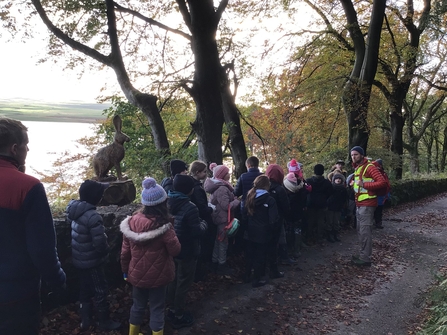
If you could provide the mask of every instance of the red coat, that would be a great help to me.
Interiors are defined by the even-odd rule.
[[[127,274],[129,283],[140,288],[152,288],[164,286],[173,281],[175,276],[175,267],[173,258],[180,253],[181,247],[171,223],[167,223],[160,227],[154,228],[155,220],[147,218],[144,214],[139,213],[131,217],[127,217],[120,225],[120,229],[123,234],[123,241],[121,253],[121,263],[122,271]]]
[[[363,177],[371,178],[375,181],[370,182],[366,182],[362,185],[364,189],[368,190],[368,194],[374,195],[374,190],[380,189],[386,186],[386,181],[382,176],[378,168],[373,165],[369,165],[364,172]],[[361,201],[357,201],[357,193],[356,195],[356,206],[360,207],[365,206],[377,207],[378,204],[377,197]],[[366,165],[370,163],[365,157],[364,160],[359,164],[353,164],[353,167],[356,169],[361,166]]]

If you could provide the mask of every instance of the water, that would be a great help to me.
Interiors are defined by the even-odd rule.
[[[36,171],[50,174],[54,170],[53,163],[64,154],[65,151],[68,151],[70,155],[87,153],[87,149],[76,142],[79,139],[86,136],[94,136],[93,124],[85,123],[53,122],[21,121],[28,128],[29,146],[29,150],[26,161],[26,173],[39,179],[39,175]]]

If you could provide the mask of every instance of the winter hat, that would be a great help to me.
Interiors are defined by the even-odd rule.
[[[177,174],[174,178],[173,183],[174,190],[182,193],[186,195],[189,195],[193,189],[194,185],[194,180],[192,176],[186,175]]]
[[[173,177],[178,174],[187,170],[188,170],[188,166],[184,161],[176,159],[172,160],[171,159],[170,166],[171,176],[173,176]]]
[[[363,156],[365,155],[364,152],[363,148],[359,146],[355,146],[351,149],[351,153],[353,151],[359,152],[358,153]]]
[[[141,203],[146,206],[154,206],[164,202],[167,198],[167,195],[165,191],[161,186],[157,184],[154,178],[149,177],[145,179],[142,183],[143,189],[141,195]]]
[[[322,176],[324,172],[324,166],[321,164],[316,164],[314,167],[314,171],[315,175],[320,176]]]
[[[332,178],[332,183],[335,184],[335,180],[337,179],[341,179],[342,180],[342,184],[344,184],[346,181],[346,179],[344,175],[339,173],[336,173]]]
[[[224,165],[218,165],[215,163],[211,163],[209,167],[210,169],[213,173],[213,177],[217,179],[224,179],[225,177],[229,172],[229,168]]]
[[[103,195],[104,191],[108,188],[109,184],[107,183],[102,183],[92,180],[86,180],[80,185],[79,192],[80,200],[88,203],[93,205],[97,205],[100,201]]]
[[[269,164],[267,168],[265,173],[269,178],[270,180],[280,184],[283,182],[284,176],[284,172],[282,168],[282,167],[277,164]]]
[[[289,172],[298,172],[300,169],[299,163],[294,159],[291,160],[291,161],[287,163],[287,167]]]
[[[341,160],[337,160],[336,164],[346,165],[345,164],[345,162],[344,161],[340,159]]]

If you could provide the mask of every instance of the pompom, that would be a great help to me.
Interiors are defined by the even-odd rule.
[[[150,177],[148,178],[147,178],[143,181],[142,185],[144,189],[149,189],[155,187],[156,183],[155,179],[154,179]]]
[[[209,168],[212,172],[213,170],[217,165],[217,164],[213,162],[213,164],[212,162],[209,166]]]

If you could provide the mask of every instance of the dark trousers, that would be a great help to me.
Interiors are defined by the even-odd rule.
[[[261,276],[265,274],[266,261],[267,257],[267,243],[258,243],[246,240],[246,273],[248,277],[252,268],[254,273],[253,280],[256,281],[260,281]]]
[[[375,224],[376,226],[380,226],[382,225],[383,211],[383,207],[385,206],[381,205],[383,206],[377,206],[374,212],[374,218]]]
[[[0,334],[11,335],[39,335],[41,310],[40,302],[40,298],[38,294],[25,300],[9,304],[0,304]]]
[[[185,309],[187,292],[188,292],[193,282],[196,268],[197,261],[194,257],[193,259],[175,259],[176,273],[174,281],[168,285],[167,294],[167,304],[169,308],[175,311],[175,315],[179,317],[183,315]]]
[[[107,295],[108,293],[108,286],[106,280],[103,266],[87,269],[79,269],[80,281],[80,303],[89,303],[93,297],[93,300],[95,305],[98,310],[104,310],[108,309]]]
[[[273,232],[271,237],[269,241],[266,245],[267,257],[267,266],[268,264],[270,274],[273,274],[278,272],[278,246],[280,234],[280,227]]]

